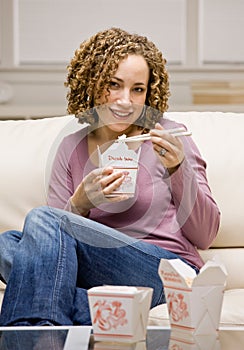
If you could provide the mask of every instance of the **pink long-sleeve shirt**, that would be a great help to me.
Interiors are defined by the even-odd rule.
[[[184,145],[185,158],[181,165],[172,175],[168,176],[167,171],[161,163],[154,151],[150,140],[143,143],[141,148],[135,196],[123,202],[102,205],[97,208],[91,209],[89,218],[93,220],[114,228],[129,235],[159,246],[180,255],[190,263],[199,268],[204,264],[196,248],[207,249],[213,241],[218,231],[220,216],[219,210],[211,194],[206,177],[206,164],[191,137],[181,137]],[[86,128],[64,138],[60,145],[54,161],[50,182],[48,198],[48,205],[71,211],[71,206],[69,200],[85,175],[95,168],[89,158],[86,132]],[[183,125],[167,119],[162,119],[161,123],[165,129],[178,127]]]

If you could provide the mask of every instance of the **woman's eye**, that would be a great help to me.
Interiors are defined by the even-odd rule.
[[[119,87],[119,84],[117,82],[113,81],[112,80],[109,84],[110,88],[114,88],[114,89]]]
[[[136,87],[134,90],[134,91],[140,93],[142,93],[146,90],[142,87]]]

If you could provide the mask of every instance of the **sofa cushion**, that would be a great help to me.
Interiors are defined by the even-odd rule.
[[[46,190],[52,161],[58,146],[64,135],[76,130],[81,127],[73,116],[60,117],[35,120],[0,121],[0,160],[1,164],[0,199],[0,232],[12,229],[21,229],[25,217],[28,211],[34,207],[46,204]]]
[[[244,248],[231,248],[225,247],[227,248],[211,248],[207,250],[201,251],[200,252],[201,257],[203,258],[204,262],[214,259],[219,261],[223,263],[226,269],[227,273],[226,289],[244,288],[244,274],[240,272],[240,266],[244,266]]]
[[[213,245],[216,247],[244,247],[243,222],[243,209],[244,187],[243,182],[244,174],[244,170],[242,154],[243,145],[244,113],[204,112],[171,112],[165,114],[169,118],[181,122],[187,126],[192,132],[192,138],[194,139],[207,163],[207,172],[209,183],[215,199],[219,206],[221,213],[221,221],[219,233]]]
[[[234,289],[232,290],[228,290],[224,292],[223,307],[222,306],[221,321],[221,325],[226,325],[226,326],[235,324],[236,325],[244,325],[244,289]]]
[[[169,319],[169,315],[168,311],[167,304],[162,304],[160,305],[159,305],[150,310],[149,314],[148,325],[151,326],[159,326],[168,327],[170,324]]]

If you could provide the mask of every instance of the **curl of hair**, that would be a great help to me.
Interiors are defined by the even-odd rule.
[[[151,129],[168,108],[168,99],[170,95],[169,88],[169,79],[166,67],[166,61],[161,52],[147,37],[136,34],[131,34],[119,28],[110,28],[99,32],[87,40],[81,43],[79,49],[76,50],[74,56],[67,68],[68,72],[65,86],[69,89],[67,94],[68,106],[67,110],[69,114],[73,114],[80,119],[80,122],[87,122],[92,125],[97,122],[96,114],[92,112],[102,94],[107,88],[109,96],[108,86],[111,80],[118,68],[120,62],[130,54],[140,55],[143,56],[148,65],[150,74],[145,105],[149,106],[139,122],[142,128]]]

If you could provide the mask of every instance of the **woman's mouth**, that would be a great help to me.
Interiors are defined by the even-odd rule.
[[[110,108],[109,109],[113,115],[116,119],[128,119],[133,113],[133,111],[125,111],[117,110]]]

